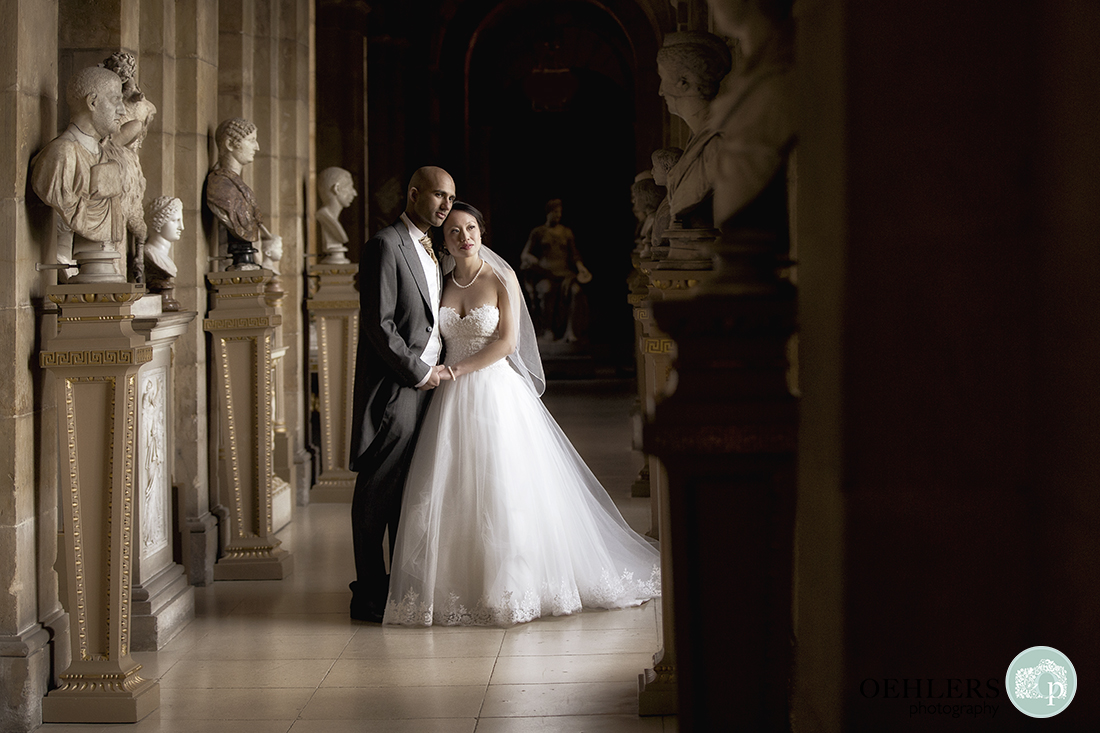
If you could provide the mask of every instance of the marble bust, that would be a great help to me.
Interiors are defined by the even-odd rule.
[[[681,158],[668,173],[668,185],[671,215],[686,228],[710,228],[713,224],[710,208],[714,180],[717,174],[717,139],[722,132],[709,124],[711,103],[717,95],[723,78],[729,73],[732,65],[732,56],[725,42],[714,34],[692,31],[668,33],[657,55],[658,70],[661,80],[659,93],[665,100],[670,113],[684,120],[692,133]]]
[[[82,267],[76,281],[123,281],[121,249],[125,238],[125,221],[120,200],[123,189],[121,166],[107,156],[102,143],[103,138],[119,132],[126,113],[121,80],[113,71],[99,67],[87,67],[75,73],[69,82],[66,95],[71,113],[69,124],[64,132],[45,146],[32,162],[31,185],[36,194],[55,210],[63,233],[72,233],[72,255]]]
[[[179,304],[172,296],[177,269],[172,257],[172,245],[180,239],[185,229],[183,219],[183,205],[180,199],[167,196],[159,196],[151,202],[148,209],[148,229],[151,233],[145,248],[145,271],[147,287],[152,293],[159,293],[163,295],[162,308],[166,311],[179,311]]]
[[[669,172],[681,158],[683,154],[683,150],[677,147],[670,147],[656,150],[651,155],[653,179],[657,186],[663,188],[665,192],[654,213],[652,226],[650,230],[649,248],[661,246],[664,238],[664,234],[671,222],[671,207],[667,189]]]
[[[714,222],[724,229],[767,231],[785,239],[788,222],[786,187],[787,164],[796,140],[794,105],[792,0],[708,0],[716,28],[737,42],[742,62],[711,109],[712,124],[720,133],[714,204]]]
[[[318,194],[322,204],[317,210],[316,217],[320,229],[322,246],[326,254],[325,263],[343,264],[348,262],[345,254],[348,237],[338,218],[343,209],[347,208],[358,195],[350,171],[337,167],[329,167],[319,173],[317,179]]]
[[[122,169],[124,189],[120,199],[127,228],[139,242],[144,242],[148,236],[143,208],[146,185],[138,153],[156,112],[156,107],[145,96],[136,83],[137,62],[133,54],[119,51],[101,63],[103,67],[116,73],[122,82],[123,103],[126,111],[118,132],[110,134],[104,141],[104,148],[108,156],[119,163]]]
[[[267,261],[276,263],[282,254],[281,238],[271,234],[264,225],[255,194],[241,176],[244,166],[252,163],[259,148],[256,125],[241,118],[229,118],[219,124],[214,135],[219,153],[218,160],[209,173],[206,182],[206,204],[226,230],[228,251],[233,260],[228,269],[245,270],[260,268],[253,256],[257,251],[254,245],[260,242]]]

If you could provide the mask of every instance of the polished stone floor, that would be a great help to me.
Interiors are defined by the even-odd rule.
[[[349,621],[347,613],[353,569],[348,504],[316,504],[296,508],[295,521],[279,535],[295,559],[295,573],[285,581],[221,582],[196,590],[197,618],[160,652],[133,655],[145,666],[141,674],[160,679],[161,708],[136,725],[44,725],[41,733],[111,730],[132,733],[494,733],[667,733],[677,730],[676,719],[637,717],[637,677],[658,647],[659,603],[653,601],[642,608],[545,619],[508,629],[392,628]],[[629,489],[642,460],[632,449],[629,414],[634,392],[633,381],[552,381],[543,399],[636,530],[649,530],[649,499],[631,499]]]

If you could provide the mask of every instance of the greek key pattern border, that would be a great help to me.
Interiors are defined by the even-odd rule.
[[[203,327],[206,331],[277,327],[282,324],[281,315],[251,317],[204,319]]]
[[[153,357],[153,349],[150,345],[129,349],[106,350],[62,351],[45,351],[40,353],[40,366],[47,368],[52,367],[139,365],[151,361]]]

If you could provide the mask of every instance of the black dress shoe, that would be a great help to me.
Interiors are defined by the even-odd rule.
[[[359,621],[381,624],[384,617],[384,608],[370,602],[358,602],[353,598],[350,607],[350,615],[351,619]]]

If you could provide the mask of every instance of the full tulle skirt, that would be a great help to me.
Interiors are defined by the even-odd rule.
[[[586,608],[612,609],[638,605],[660,595],[659,553],[654,543],[631,530],[606,493],[528,383],[503,360],[490,367],[441,384],[431,404],[416,447],[404,495],[384,622],[388,624],[510,626],[543,616],[571,614]]]

